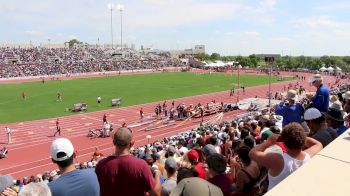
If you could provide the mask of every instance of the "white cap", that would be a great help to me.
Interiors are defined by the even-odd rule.
[[[312,83],[316,81],[322,81],[322,76],[319,74],[315,74],[309,81],[309,83]]]
[[[322,117],[322,115],[320,111],[318,109],[314,108],[310,108],[306,110],[304,114],[304,120],[312,120]]]
[[[329,109],[330,108],[331,108],[342,111],[343,110],[342,103],[338,100],[334,102],[330,105]]]
[[[65,138],[59,138],[55,140],[54,140],[51,146],[51,156],[53,160],[58,161],[63,161],[69,158],[73,155],[74,151],[74,148],[70,140],[69,140]],[[62,152],[66,154],[66,156],[64,156],[59,158],[58,159],[57,154],[61,152]]]

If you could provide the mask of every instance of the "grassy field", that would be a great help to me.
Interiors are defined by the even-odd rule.
[[[222,91],[230,89],[237,80],[236,75],[216,74],[205,74],[197,75],[193,73],[158,73],[154,74],[132,75],[79,79],[58,81],[46,81],[44,85],[40,82],[36,82],[13,84],[0,84],[0,123],[25,121],[53,117],[69,115],[74,114],[70,112],[66,112],[66,108],[71,108],[74,103],[83,102],[88,102],[88,112],[107,109],[111,109],[110,102],[112,98],[122,97],[122,107],[133,105],[157,101],[215,92]],[[263,76],[241,75],[241,83],[246,87],[259,85],[268,83],[268,76]],[[62,94],[63,102],[58,102],[56,94],[59,90]],[[102,97],[102,105],[98,108],[96,99],[98,95]],[[27,94],[27,101],[22,100],[21,94],[24,90]],[[277,82],[277,78],[273,77],[273,82]]]

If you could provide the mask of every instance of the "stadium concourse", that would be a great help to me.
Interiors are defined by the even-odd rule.
[[[51,160],[50,155],[50,145],[54,138],[52,136],[55,130],[55,119],[48,119],[34,121],[0,125],[0,130],[8,126],[13,130],[13,142],[6,147],[10,150],[8,157],[0,161],[0,174],[8,174],[18,179],[22,179],[23,176],[27,176],[41,174],[46,171],[51,171],[57,167]],[[102,127],[102,116],[106,113],[108,119],[115,127],[119,127],[124,123],[129,125],[139,121],[139,110],[142,106],[145,115],[145,119],[153,115],[155,106],[159,102],[134,106],[89,113],[74,115],[75,116],[60,117],[62,136],[70,139],[75,147],[77,158],[76,162],[85,162],[90,161],[96,147],[98,147],[100,152],[106,155],[112,154],[115,149],[110,138],[101,138],[91,139],[86,137],[88,130]],[[169,137],[196,127],[200,124],[201,119],[193,119],[184,121],[178,121],[168,126],[161,128],[148,131],[144,131],[147,125],[133,128],[133,133],[136,147],[145,145],[158,140],[163,140],[164,137]],[[216,102],[232,103],[236,102],[237,97],[237,93],[233,96],[229,96],[229,92],[221,92],[176,99],[175,103],[195,104],[199,102],[203,104],[216,100]],[[256,97],[266,98],[266,92],[269,90],[267,85],[246,88],[245,93],[240,93],[240,99]],[[283,92],[289,83],[296,84],[297,82],[310,91],[316,91],[313,87],[309,85],[308,80],[295,80],[293,81],[283,82],[272,85],[273,92]],[[240,110],[235,110],[230,112],[224,113],[223,120],[229,120],[237,115],[246,113],[246,111]],[[323,76],[325,85],[332,82],[335,78],[332,76]],[[282,72],[282,75],[293,75],[297,74],[305,76],[307,78],[311,77],[311,74],[303,73],[287,73]],[[5,143],[6,138],[5,134],[1,131],[0,136]],[[203,121],[210,121],[214,116],[206,116]],[[173,100],[168,100],[169,103]],[[218,185],[222,190],[224,189]]]

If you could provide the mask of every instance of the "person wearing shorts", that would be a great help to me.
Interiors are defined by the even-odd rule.
[[[54,138],[58,132],[59,136],[61,136],[61,132],[59,120],[58,118],[56,121],[56,132],[54,134]]]

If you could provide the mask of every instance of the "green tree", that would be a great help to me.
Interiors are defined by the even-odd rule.
[[[220,55],[219,53],[213,53],[210,55],[210,59],[213,61],[221,60]]]
[[[83,43],[76,39],[72,39],[64,43],[67,44],[68,44],[69,47],[73,47],[74,45],[78,45]]]

